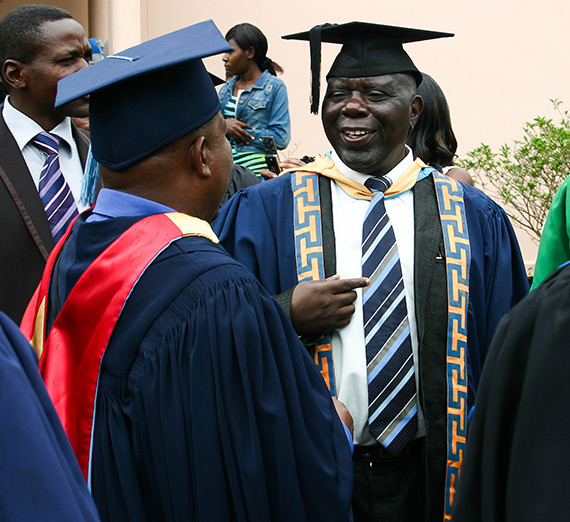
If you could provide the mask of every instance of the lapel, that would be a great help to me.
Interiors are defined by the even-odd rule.
[[[323,252],[325,275],[326,278],[336,274],[336,251],[334,230],[333,223],[332,207],[331,184],[331,179],[325,176],[318,175],[319,185],[319,190],[321,205],[321,224],[323,248]]]
[[[46,259],[54,244],[41,199],[17,144],[0,113],[0,170],[0,181],[5,184],[16,206],[42,256]],[[89,139],[88,134],[77,128],[72,122],[72,135],[76,142],[82,166],[85,166],[89,145]]]
[[[47,259],[47,255],[54,245],[53,240],[42,202],[40,198],[36,187],[18,146],[0,113],[0,168],[2,169],[1,180],[6,186],[18,208],[19,212],[42,255]]]
[[[414,218],[415,238],[414,253],[415,309],[418,331],[418,339],[422,339],[426,325],[426,313],[430,308],[431,304],[428,300],[434,291],[447,292],[444,282],[442,289],[432,288],[436,271],[436,263],[445,263],[444,247],[441,226],[434,226],[434,223],[440,224],[440,220],[432,175],[416,183],[414,190]]]
[[[88,153],[90,143],[89,134],[75,126],[72,121],[71,126],[72,134],[77,146],[80,159],[83,170],[85,167],[86,161]]]

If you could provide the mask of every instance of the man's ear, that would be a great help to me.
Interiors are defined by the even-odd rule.
[[[423,110],[424,102],[421,96],[416,94],[411,101],[410,127],[412,131],[415,126],[420,115]]]
[[[8,89],[20,89],[26,86],[25,64],[19,61],[11,59],[8,59],[3,63],[2,68],[3,81],[4,81]]]
[[[209,163],[209,151],[206,142],[206,137],[202,135],[203,136],[198,136],[191,146],[190,151],[190,158],[195,170],[200,176],[205,177],[211,176],[211,171]]]

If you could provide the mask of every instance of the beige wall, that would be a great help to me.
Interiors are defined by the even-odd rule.
[[[566,64],[570,45],[567,23],[570,18],[570,3],[565,0],[534,2],[517,0],[468,2],[455,0],[389,2],[366,0],[353,3],[337,0],[315,2],[304,0],[291,0],[282,3],[254,0],[239,5],[220,0],[190,3],[186,0],[147,0],[147,18],[148,38],[212,17],[223,33],[236,23],[247,21],[259,26],[270,40],[269,55],[285,68],[284,80],[288,86],[293,130],[293,138],[287,152],[297,155],[326,151],[328,146],[323,134],[319,116],[311,116],[308,109],[309,87],[309,55],[307,43],[280,40],[280,35],[307,29],[318,23],[357,20],[454,32],[455,38],[407,45],[406,49],[420,69],[430,73],[441,85],[448,99],[461,154],[473,148],[483,141],[495,147],[522,137],[521,130],[522,124],[538,115],[555,116],[548,99],[558,97],[570,104],[570,66]],[[527,264],[532,264],[536,256],[536,247],[524,232],[517,231]],[[338,48],[328,43],[323,53],[323,76],[328,70]],[[222,77],[224,72],[219,56],[207,60],[208,68]]]
[[[252,0],[245,3],[231,3],[226,0],[195,1],[183,0],[103,0],[52,2],[69,10],[90,30],[90,35],[110,41],[111,51],[118,51],[142,41],[211,17],[223,33],[236,23],[247,21],[259,26],[269,38],[269,55],[285,68],[284,80],[288,86],[294,138],[287,152],[300,155],[326,151],[328,146],[324,137],[319,117],[311,116],[308,109],[309,85],[308,44],[281,40],[280,35],[307,29],[318,23],[357,20],[454,32],[455,38],[406,45],[407,50],[419,68],[428,72],[440,83],[448,99],[461,154],[484,141],[494,147],[521,137],[521,124],[537,115],[555,116],[548,99],[559,97],[570,107],[570,69],[567,58],[570,48],[570,38],[567,26],[570,19],[570,2],[563,0],[535,2],[516,0],[467,2],[458,0],[387,2],[380,0],[361,0],[357,3],[337,0],[318,1],[294,0],[283,2]],[[519,234],[527,262],[534,262],[536,250],[523,232]],[[323,52],[323,77],[339,47],[327,43]],[[220,57],[207,59],[208,68],[221,77],[224,73]],[[0,14],[23,2],[0,1]]]
[[[54,1],[36,0],[32,2],[28,2],[12,0],[0,0],[0,18],[12,9],[21,5],[31,4],[52,5],[62,8],[70,12],[76,20],[77,20],[86,28],[88,19],[88,2],[85,0],[62,0]]]

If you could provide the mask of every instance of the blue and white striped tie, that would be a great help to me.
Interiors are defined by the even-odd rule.
[[[362,276],[370,278],[371,284],[363,291],[363,305],[369,399],[369,431],[390,453],[399,454],[417,433],[417,404],[414,366],[404,287],[399,256],[394,233],[384,205],[384,192],[391,184],[386,178],[369,178],[364,184],[372,191],[373,196],[363,224],[362,259]]]
[[[77,207],[69,186],[66,181],[60,168],[59,155],[60,138],[46,132],[41,132],[30,142],[47,156],[41,171],[39,185],[39,194],[44,206],[55,244],[61,238],[72,220],[78,213]]]

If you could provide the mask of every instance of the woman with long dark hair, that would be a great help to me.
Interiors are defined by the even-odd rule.
[[[227,135],[230,140],[234,157],[234,162],[245,166],[258,174],[261,169],[266,169],[265,150],[261,137],[272,137],[277,149],[284,149],[290,142],[290,122],[287,93],[284,82],[275,75],[284,72],[279,65],[267,57],[268,44],[265,35],[256,27],[248,23],[242,23],[230,28],[225,37],[234,50],[223,54],[223,60],[228,80],[222,87],[219,94],[223,114],[226,119]]]
[[[473,181],[468,171],[454,165],[457,147],[457,141],[452,128],[449,107],[443,91],[431,76],[422,72],[422,81],[418,88],[418,93],[424,100],[423,110],[414,128],[409,135],[407,141],[415,156],[421,158],[424,162],[449,176],[472,185]]]

